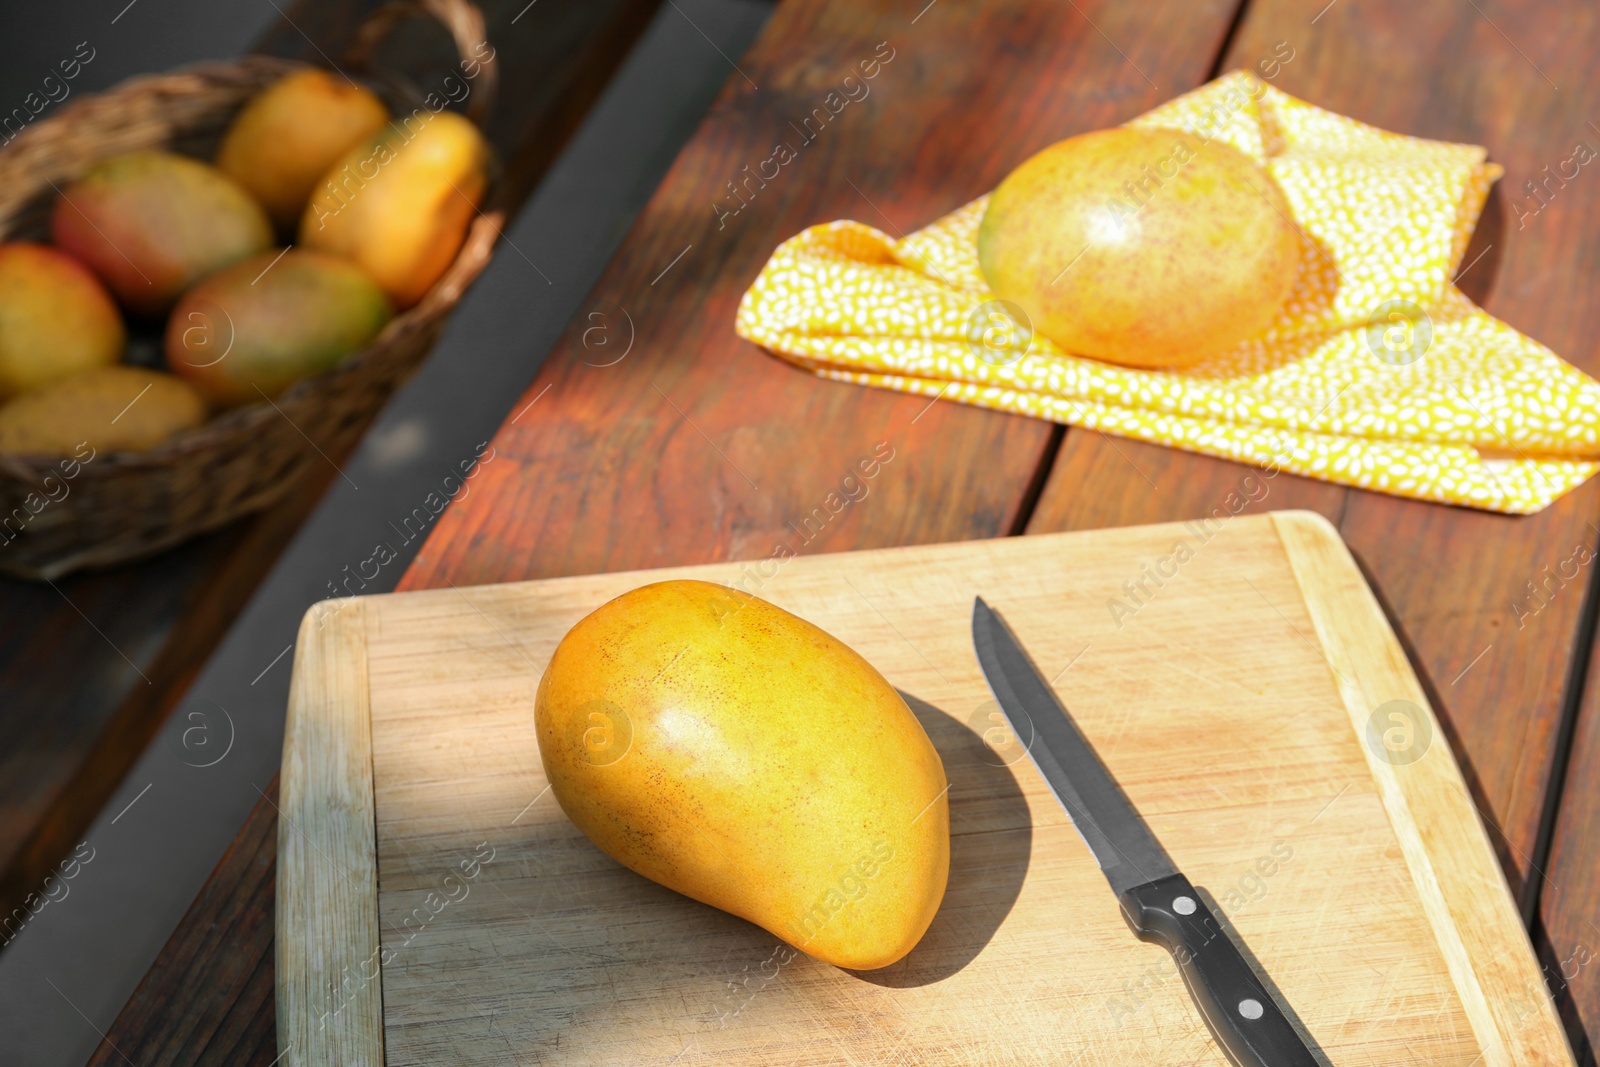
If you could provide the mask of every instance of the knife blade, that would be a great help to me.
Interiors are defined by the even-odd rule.
[[[1019,737],[1022,723],[1030,723],[1033,741],[1027,753],[1065,810],[1118,898],[1124,919],[1138,939],[1163,946],[1172,954],[1191,997],[1217,1042],[1237,1067],[1317,1067],[1317,1060],[1188,879],[1177,868],[1002,619],[980,598],[975,599],[972,623],[974,649],[992,694]]]

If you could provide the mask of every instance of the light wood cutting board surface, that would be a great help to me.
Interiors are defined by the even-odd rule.
[[[1224,1064],[1164,950],[1133,939],[1096,864],[1022,749],[1001,730],[970,644],[971,599],[980,594],[1005,616],[1182,870],[1213,897],[1332,1064],[1560,1064],[1572,1062],[1527,939],[1455,763],[1406,660],[1336,532],[1309,512],[1265,517],[797,558],[761,567],[730,564],[330,601],[308,613],[297,651],[282,783],[278,915],[279,1044],[300,1064],[1078,1064]],[[672,576],[733,582],[811,620],[856,648],[908,697],[946,763],[952,831],[950,889],[929,933],[907,959],[878,973],[850,974],[788,950],[770,933],[644,880],[597,851],[565,817],[547,789],[532,726],[534,689],[555,645],[577,619],[624,590]]]

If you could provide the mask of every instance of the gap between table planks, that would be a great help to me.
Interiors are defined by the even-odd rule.
[[[807,1063],[847,1038],[855,1053],[920,1062],[1047,1062],[1082,1046],[1088,1063],[1225,1061],[1196,1022],[1178,983],[1163,983],[1128,1017],[1104,1009],[1155,951],[1130,938],[1098,870],[1027,760],[1010,765],[1015,784],[974,760],[964,711],[986,706],[966,627],[974,592],[991,599],[1052,669],[1085,639],[1095,646],[1062,687],[1077,719],[1182,866],[1200,884],[1221,889],[1278,835],[1292,836],[1294,864],[1278,892],[1234,908],[1231,918],[1335,1065],[1401,1057],[1425,1063],[1548,1064],[1572,1061],[1520,917],[1457,767],[1405,657],[1336,531],[1314,512],[1242,518],[1202,539],[1179,525],[804,557],[788,562],[761,592],[849,641],[904,691],[936,702],[923,717],[948,764],[953,827],[951,892],[923,947],[874,982],[802,958],[744,1027],[711,1027],[691,1005],[718,985],[707,958],[753,952],[771,936],[632,875],[594,850],[545,795],[530,723],[539,669],[569,625],[605,600],[647,581],[683,577],[728,581],[738,569],[728,564],[382,596],[320,605],[306,615],[297,651],[282,783],[277,937],[280,1041],[300,1065],[434,1063],[447,1054],[480,1063],[533,1052],[542,1062],[629,1063],[676,1055],[691,1063]],[[1124,628],[1104,607],[1122,579],[1182,539],[1194,554]],[[401,927],[456,859],[488,846],[499,860],[450,915]],[[1391,700],[1410,701],[1427,744],[1414,762],[1393,759],[1368,740],[1372,711]],[[1020,886],[994,874],[1005,841],[1022,847]],[[976,950],[959,943],[991,911],[999,914]],[[1004,787],[1020,787],[1027,804],[1007,810]]]

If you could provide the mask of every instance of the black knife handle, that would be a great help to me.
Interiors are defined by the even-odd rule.
[[[1190,994],[1216,1040],[1237,1067],[1317,1067],[1317,1062],[1287,1018],[1268,994],[1212,912],[1185,876],[1176,874],[1126,890],[1120,898],[1124,918],[1139,939],[1161,945],[1171,951]]]

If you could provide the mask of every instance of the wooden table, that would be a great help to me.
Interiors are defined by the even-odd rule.
[[[1401,133],[1485,144],[1506,170],[1460,284],[1487,308],[1592,373],[1600,373],[1600,306],[1587,297],[1600,268],[1600,179],[1581,173],[1532,216],[1522,185],[1570,157],[1576,140],[1600,146],[1589,108],[1599,86],[1600,13],[1576,3],[1539,5],[1508,0],[1253,0],[1153,0],[1148,3],[921,0],[787,0],[744,57],[598,285],[497,437],[481,490],[445,514],[401,585],[408,589],[761,556],[882,441],[895,453],[869,496],[828,525],[806,550],[827,551],[1183,519],[1210,512],[1250,471],[1229,463],[968,407],[822,381],[774,360],[733,336],[735,304],[775,244],[809,224],[850,217],[904,233],[986,191],[1027,154],[1067,135],[1118,123],[1221,72],[1282,56],[1273,84],[1320,105]],[[1600,904],[1588,887],[1600,855],[1600,680],[1588,677],[1596,611],[1593,570],[1550,585],[1536,614],[1516,609],[1580,544],[1595,548],[1600,488],[1592,482],[1535,517],[1511,518],[1405,501],[1282,475],[1252,510],[1307,507],[1331,518],[1361,561],[1430,694],[1527,916],[1581,1060],[1591,1062],[1600,1024]],[[93,1063],[270,1063],[274,810],[260,806],[109,1035]],[[712,205],[857,65],[890,53],[867,98],[851,104],[735,216],[720,219]],[[626,359],[604,367],[593,326],[624,332],[630,319],[635,341]]]

